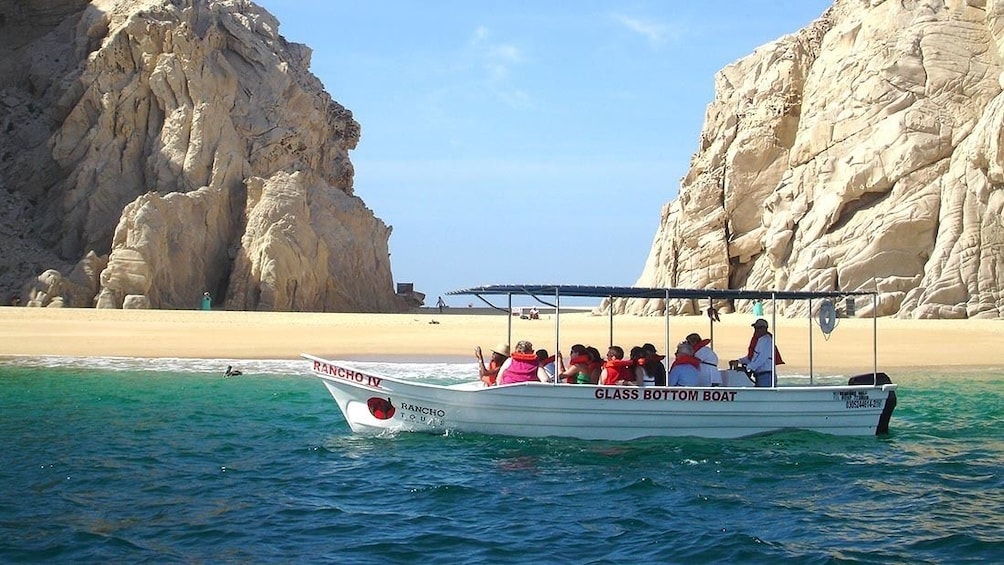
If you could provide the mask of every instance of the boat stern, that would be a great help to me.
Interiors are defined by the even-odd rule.
[[[877,372],[852,376],[848,380],[848,385],[852,386],[871,385],[881,387],[883,391],[888,391],[888,395],[885,400],[876,428],[876,435],[884,435],[889,433],[889,424],[894,410],[897,404],[896,389],[896,385],[892,382],[890,377],[884,372]]]

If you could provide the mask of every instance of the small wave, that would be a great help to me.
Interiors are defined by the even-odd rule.
[[[11,357],[0,360],[2,364],[28,368],[57,368],[90,369],[101,371],[160,372],[205,374],[218,373],[222,375],[229,365],[242,372],[242,376],[267,375],[309,375],[311,362],[301,359],[252,360],[217,358],[208,359],[176,358],[88,357],[60,356],[39,356],[35,357]],[[420,382],[451,384],[477,379],[477,366],[473,363],[397,363],[352,361],[344,364],[360,370]]]

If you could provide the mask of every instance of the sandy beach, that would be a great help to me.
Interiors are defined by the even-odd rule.
[[[347,314],[150,310],[43,309],[0,307],[0,355],[239,359],[295,359],[303,352],[334,359],[408,361],[472,359],[474,345],[487,350],[505,340],[511,320],[513,341],[525,339],[552,352],[557,342],[566,351],[573,343],[586,343],[604,350],[610,339],[610,318],[581,312],[561,314],[560,332],[556,338],[553,316],[547,314],[537,321],[498,314],[439,313],[431,311],[402,314]],[[1004,367],[1004,349],[999,341],[1004,324],[1001,320],[906,320],[882,318],[877,321],[879,370],[901,368]],[[828,340],[813,326],[813,370],[864,371],[872,369],[873,320],[867,319],[841,319]],[[809,320],[778,318],[774,332],[788,371],[805,371],[809,366]],[[665,317],[614,316],[614,342],[626,348],[650,341],[665,353]],[[753,317],[747,314],[731,314],[714,325],[714,345],[724,365],[727,360],[742,355],[748,345]],[[670,344],[693,331],[709,338],[709,321],[700,316],[670,318]]]

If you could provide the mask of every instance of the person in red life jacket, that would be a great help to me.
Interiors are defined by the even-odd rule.
[[[538,359],[531,342],[523,340],[516,343],[515,352],[500,366],[498,382],[501,385],[513,384],[523,382],[547,382],[547,373],[540,367]]]
[[[666,386],[667,382],[667,372],[663,360],[665,356],[659,355],[655,346],[651,343],[647,343],[642,346],[646,353],[646,356],[643,365],[646,374],[645,378],[646,386]]]
[[[700,360],[701,364],[699,370],[701,375],[700,386],[721,386],[722,382],[721,375],[718,369],[718,356],[713,350],[710,345],[711,339],[702,339],[700,335],[696,333],[691,333],[686,337],[686,341],[691,344],[694,352],[694,356]]]
[[[488,366],[486,367],[480,346],[475,348],[475,356],[479,363],[479,375],[481,380],[485,386],[494,386],[497,381],[497,375],[502,365],[508,357],[510,350],[508,344],[501,343],[492,350],[493,354]]]
[[[746,371],[752,374],[757,387],[776,387],[776,365],[785,364],[775,345],[772,334],[768,330],[768,324],[765,319],[759,318],[752,325],[754,332],[749,345],[746,356],[730,361],[730,367],[744,367]]]
[[[599,380],[600,385],[638,385],[635,380],[634,366],[635,364],[634,360],[624,360],[624,351],[620,346],[612,345],[608,350],[606,355],[607,359],[602,368]]]
[[[687,341],[678,343],[675,354],[675,358],[668,375],[669,386],[699,386],[700,380],[700,360],[693,355],[693,349]]]
[[[570,349],[569,366],[566,368],[564,360],[559,350],[557,356],[557,360],[559,369],[558,378],[559,382],[564,382],[568,384],[590,384],[590,370],[589,363],[590,359],[585,346],[581,344],[575,344]]]

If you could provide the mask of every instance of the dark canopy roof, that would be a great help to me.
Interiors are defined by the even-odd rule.
[[[875,294],[870,291],[814,291],[740,290],[630,287],[620,286],[560,285],[526,284],[524,285],[488,285],[450,291],[447,295],[472,295],[477,296],[522,295],[538,297],[562,297],[623,298],[722,299],[803,300],[821,298],[841,298],[847,296],[869,296]]]

